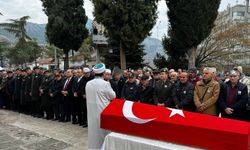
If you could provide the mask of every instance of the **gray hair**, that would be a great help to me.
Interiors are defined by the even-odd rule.
[[[217,71],[215,67],[206,67],[202,70],[205,71],[207,71],[211,73],[216,74]]]

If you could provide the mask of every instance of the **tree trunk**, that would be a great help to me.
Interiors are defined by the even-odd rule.
[[[124,70],[126,69],[126,61],[125,50],[123,48],[121,41],[120,42],[120,61],[121,69]]]
[[[64,68],[65,70],[69,68],[69,57],[68,53],[65,53],[64,62]]]
[[[96,64],[100,63],[100,54],[98,45],[96,43],[95,51],[96,49]]]
[[[60,69],[60,60],[61,59],[57,58],[57,68],[55,69]]]
[[[192,47],[192,48],[188,50],[188,60],[189,58],[188,62],[188,66],[189,70],[191,68],[197,67],[195,65],[196,56],[196,53],[197,47]]]

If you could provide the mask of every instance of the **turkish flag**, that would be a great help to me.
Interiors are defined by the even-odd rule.
[[[133,135],[154,139],[166,141],[191,146],[219,150],[235,150],[237,149],[242,150],[246,150],[250,149],[249,145],[250,141],[250,124],[247,122],[240,121],[222,118],[179,110],[133,102],[129,101],[119,100],[113,100],[105,109],[101,114],[101,128],[117,132]]]

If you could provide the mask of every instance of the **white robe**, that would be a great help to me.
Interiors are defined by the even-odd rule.
[[[105,137],[109,132],[100,128],[100,115],[104,108],[109,104],[111,100],[115,98],[115,93],[111,87],[110,83],[102,79],[103,78],[96,78],[88,82],[86,86],[86,94],[87,106],[88,126],[88,149],[91,150],[100,150],[103,143]]]

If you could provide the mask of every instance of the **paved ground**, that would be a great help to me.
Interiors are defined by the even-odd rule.
[[[62,123],[55,121],[50,121],[42,119],[36,118],[26,115],[17,113],[12,111],[0,110],[0,149],[7,150],[87,150],[87,129],[81,127],[77,125],[73,125],[70,123]]]

